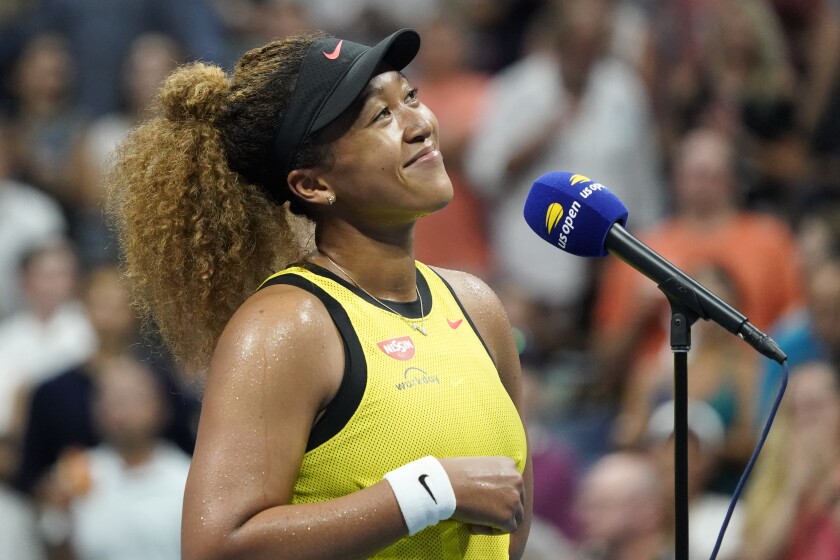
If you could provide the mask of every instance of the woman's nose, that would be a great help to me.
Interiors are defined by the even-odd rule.
[[[433,127],[431,120],[425,112],[421,111],[412,112],[410,125],[406,126],[404,134],[405,141],[410,143],[415,142],[423,142],[432,135]]]

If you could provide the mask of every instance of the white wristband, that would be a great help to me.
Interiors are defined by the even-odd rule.
[[[454,514],[456,507],[455,494],[445,469],[435,457],[426,456],[396,469],[383,476],[391,486],[401,510],[410,536],[442,520],[448,519]]]

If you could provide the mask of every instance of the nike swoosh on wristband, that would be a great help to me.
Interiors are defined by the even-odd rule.
[[[425,474],[418,476],[418,480],[420,483],[429,494],[433,500],[437,505],[437,501],[425,480],[429,475]]]
[[[323,51],[322,52],[327,59],[334,60],[338,58],[343,43],[343,39],[338,42],[338,43],[332,53],[327,53]]]
[[[451,321],[447,318],[447,322],[452,329],[456,329],[461,325],[462,321],[462,319],[460,319],[456,321]]]

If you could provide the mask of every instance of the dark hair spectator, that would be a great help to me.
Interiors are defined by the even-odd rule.
[[[174,2],[167,0],[38,0],[21,23],[30,32],[48,31],[60,34],[66,39],[70,54],[76,62],[77,78],[71,95],[82,111],[91,118],[119,110],[121,95],[120,77],[123,63],[133,40],[144,32],[155,31],[170,34],[184,45],[187,58],[225,63],[225,38],[211,3],[207,0],[181,0]]]
[[[10,129],[6,122],[0,121],[0,319],[23,306],[23,296],[19,284],[19,274],[18,265],[23,254],[35,246],[62,235],[66,227],[65,219],[59,206],[53,199],[34,187],[12,179],[10,155],[11,148]]]
[[[622,452],[608,454],[595,463],[584,476],[577,507],[583,530],[580,551],[582,560],[605,560],[614,558],[665,559],[669,551],[667,529],[662,526],[669,506],[664,500],[656,466],[650,458],[642,454]]]
[[[689,270],[708,262],[716,262],[728,271],[742,298],[741,310],[759,329],[766,329],[786,313],[800,305],[801,279],[796,257],[796,246],[792,232],[786,223],[771,215],[747,212],[742,207],[740,185],[735,167],[736,152],[730,137],[715,130],[699,129],[690,133],[682,140],[673,173],[675,212],[661,224],[640,233],[640,239],[678,267]],[[604,266],[594,310],[593,350],[606,374],[619,381],[627,377],[625,372],[638,372],[637,368],[643,358],[648,358],[662,347],[665,332],[662,319],[668,302],[654,284],[624,263],[615,259]]]
[[[26,304],[24,308],[0,322],[0,434],[11,434],[19,438],[30,391],[34,385],[86,360],[96,348],[96,336],[82,307],[76,297],[78,271],[74,249],[66,240],[58,239],[32,248],[22,256],[20,264],[20,276]]]
[[[160,437],[170,413],[164,387],[148,365],[128,356],[116,356],[104,361],[93,401],[95,426],[103,442],[91,450],[67,449],[47,476],[40,496],[43,507],[41,525],[50,528],[44,534],[52,551],[70,552],[74,557],[113,560],[152,558],[176,560],[180,558],[180,523],[182,499],[189,466],[189,456]]]
[[[11,166],[15,176],[44,190],[67,208],[76,203],[75,185],[70,182],[68,175],[69,163],[73,145],[78,140],[85,124],[85,116],[74,103],[72,88],[76,78],[77,64],[63,36],[47,32],[34,35],[26,42],[16,61],[11,81],[14,100],[10,123],[12,133]]]
[[[99,342],[96,350],[85,363],[69,369],[35,387],[26,419],[23,440],[22,459],[16,483],[24,491],[37,493],[44,476],[67,449],[82,449],[96,446],[102,438],[95,428],[92,404],[95,393],[104,374],[104,364],[109,363],[115,358],[128,353],[145,362],[166,388],[166,394],[172,414],[163,427],[163,435],[189,453],[193,449],[199,403],[190,389],[182,384],[169,361],[144,343],[139,333],[136,317],[129,305],[128,293],[122,284],[117,269],[112,265],[94,270],[87,278],[83,300]]]

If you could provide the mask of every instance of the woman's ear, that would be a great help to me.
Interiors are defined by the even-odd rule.
[[[289,172],[287,179],[290,191],[306,203],[317,205],[330,205],[329,199],[335,200],[334,195],[329,184],[313,169],[307,168],[305,169],[295,169]]]

